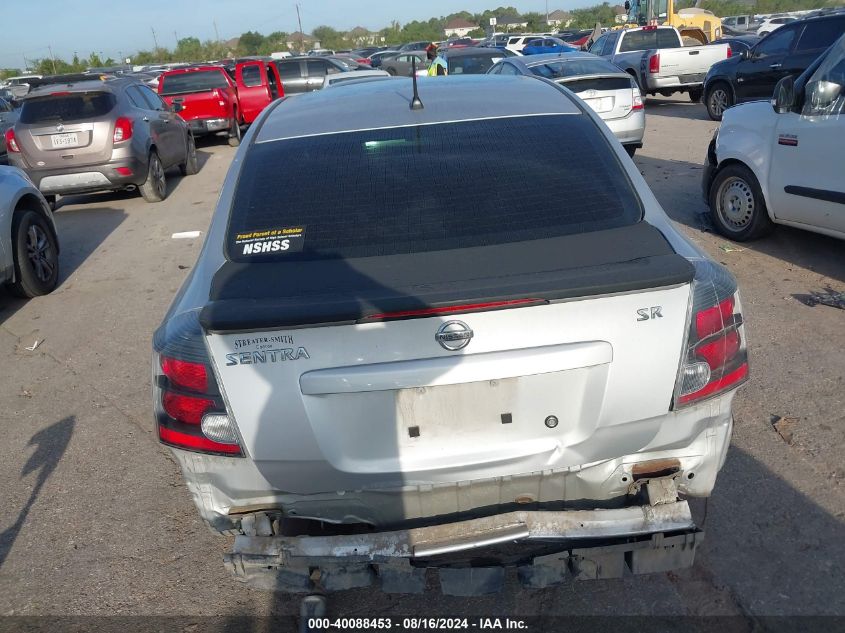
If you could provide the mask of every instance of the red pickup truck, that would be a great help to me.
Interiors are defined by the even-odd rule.
[[[235,67],[234,81],[223,66],[203,65],[167,71],[159,78],[158,93],[168,105],[175,106],[181,117],[186,120],[195,136],[220,132],[228,130],[229,145],[238,146],[241,138],[241,126],[253,122],[261,111],[272,101],[285,95],[277,68],[274,64],[258,60],[238,63]]]

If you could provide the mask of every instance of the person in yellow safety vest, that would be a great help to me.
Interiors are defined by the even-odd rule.
[[[438,56],[437,58],[433,60],[429,66],[428,71],[428,76],[444,76],[448,75],[448,68],[446,60],[442,56]]]

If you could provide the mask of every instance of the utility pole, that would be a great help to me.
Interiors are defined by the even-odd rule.
[[[151,27],[152,34],[154,41],[155,50],[159,50],[159,46],[157,41],[156,34],[154,27]]]
[[[52,64],[53,72],[54,75],[57,74],[55,60],[52,50],[51,46],[48,45],[48,51],[49,51]]]
[[[215,41],[218,42],[220,41],[220,38],[216,21],[216,20],[217,19],[213,20],[213,25],[215,33]]]
[[[176,31],[173,32],[175,41],[178,48],[178,46],[179,40],[178,35]]]
[[[301,55],[304,51],[304,33],[302,27],[301,17],[300,12],[300,8],[299,4],[295,4],[296,8],[298,21],[300,38],[300,43],[299,52]]]
[[[549,15],[548,0],[546,0],[545,4],[546,24],[548,27]]]

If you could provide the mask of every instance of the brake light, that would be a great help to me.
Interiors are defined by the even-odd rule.
[[[638,87],[632,79],[632,111],[643,110],[644,108],[644,102],[641,94]]]
[[[156,333],[154,339],[154,404],[160,442],[184,450],[235,457],[244,456],[234,424],[227,412],[223,398],[211,369],[196,310],[170,318]]]
[[[204,364],[185,361],[166,357],[161,357],[161,365],[164,373],[175,385],[189,389],[198,392],[206,392],[208,387],[208,374]]]
[[[8,153],[19,153],[20,151],[19,147],[17,143],[13,127],[6,130],[4,135],[5,145]]]
[[[731,58],[733,54],[730,46],[728,46],[727,51],[726,57],[729,58]]]
[[[202,436],[191,435],[163,427],[159,427],[159,437],[162,443],[197,452],[212,453],[220,453],[232,456],[241,456],[241,450],[238,445],[224,444],[210,440]]]
[[[113,136],[113,142],[116,143],[122,142],[131,139],[133,132],[133,128],[132,121],[125,117],[119,117],[116,121]]]
[[[172,392],[164,392],[162,399],[162,404],[166,413],[175,420],[186,424],[199,425],[201,422],[204,414],[213,408],[214,402],[210,399],[184,395]]]
[[[652,31],[657,29],[657,25],[649,25],[647,26],[642,27],[643,32],[644,31]]]
[[[655,74],[660,72],[660,56],[658,52],[650,56],[648,64],[649,73]]]
[[[119,175],[125,177],[129,177],[133,175],[133,171],[128,167],[118,167],[114,169]]]
[[[373,314],[361,320],[384,320],[410,318],[442,315],[518,307],[526,307],[530,305],[539,305],[548,303],[545,299],[534,298],[519,299],[499,301],[441,307],[437,307]]]
[[[686,406],[737,387],[747,379],[749,370],[743,317],[735,280],[726,270],[706,260],[695,260],[696,273],[692,288],[693,300],[692,313],[676,388],[675,408]]]

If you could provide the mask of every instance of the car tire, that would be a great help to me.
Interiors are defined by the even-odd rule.
[[[708,88],[705,98],[705,105],[707,109],[708,115],[713,121],[721,121],[724,111],[734,105],[732,92],[728,84],[720,81],[714,84]]]
[[[240,145],[242,136],[241,131],[240,125],[236,114],[234,115],[232,128],[231,128],[229,133],[228,142],[229,146],[233,147],[237,147]]]
[[[735,163],[726,166],[718,172],[711,183],[708,195],[711,217],[715,227],[720,234],[733,240],[743,242],[759,238],[770,232],[774,226],[769,216],[760,185],[754,173],[744,165]]]
[[[637,150],[637,147],[633,145],[625,145],[623,146],[625,150],[630,157],[634,157],[635,154]]]
[[[58,243],[55,233],[43,215],[33,210],[22,209],[15,212],[12,223],[12,242],[14,262],[15,281],[7,285],[11,293],[22,298],[31,298],[48,294],[56,287],[58,280]]]
[[[180,164],[180,171],[183,176],[194,175],[198,173],[198,163],[195,142],[193,135],[189,133],[187,139],[186,158],[184,163]]]
[[[166,177],[163,166],[155,150],[152,150],[149,157],[147,177],[144,183],[139,186],[140,192],[145,201],[152,203],[163,201],[166,197],[167,193],[166,184]]]
[[[45,195],[45,200],[46,200],[51,211],[55,211],[57,206],[57,195]]]
[[[689,100],[694,103],[698,103],[701,101],[703,94],[703,88],[696,88],[698,89],[693,89],[688,92]]]

